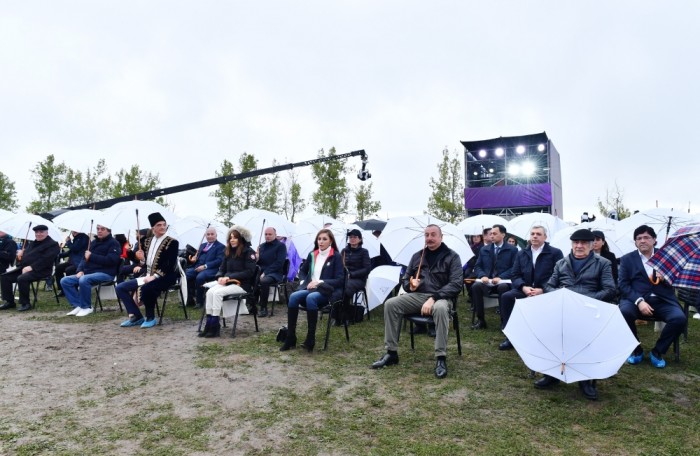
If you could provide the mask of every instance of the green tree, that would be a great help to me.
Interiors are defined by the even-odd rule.
[[[368,216],[378,213],[381,209],[381,202],[372,200],[372,183],[367,184],[362,184],[355,190],[355,207],[357,216],[357,220],[363,220]]]
[[[0,172],[0,209],[11,211],[15,211],[18,207],[18,202],[17,202],[15,186],[14,182],[9,179],[4,173]]]
[[[278,173],[273,173],[269,178],[263,178],[263,185],[262,183],[263,191],[261,201],[261,208],[279,214],[282,210],[282,204],[280,204],[281,185],[279,175]],[[271,166],[277,166],[279,163],[274,158]]]
[[[301,186],[298,181],[298,171],[291,169],[289,171],[286,188],[283,198],[283,209],[286,218],[292,222],[295,222],[295,216],[306,208],[306,202],[301,196]]]
[[[106,169],[106,164],[104,159],[99,159],[95,167],[92,168],[88,167],[82,175],[82,184],[77,196],[76,205],[86,204],[110,198],[110,189],[112,185],[111,178]]]
[[[216,197],[217,208],[217,212],[216,216],[217,220],[230,227],[232,218],[235,214],[234,205],[235,194],[234,189],[234,181],[218,184],[218,188],[209,195]],[[220,177],[228,175],[234,174],[234,168],[232,163],[225,159],[223,160],[220,170],[216,171],[216,177]]]
[[[141,170],[138,164],[134,164],[128,170],[120,169],[109,182],[110,184],[108,191],[109,198],[113,198],[131,195],[157,189],[160,185],[160,179],[158,173],[154,174],[147,172]],[[153,200],[162,205],[167,206],[167,201],[162,197],[158,197]]]
[[[600,215],[607,218],[613,210],[617,212],[617,219],[621,220],[630,216],[631,212],[628,208],[624,206],[624,191],[618,184],[616,180],[613,189],[606,188],[606,194],[605,201],[602,201],[599,197],[597,202]]]
[[[442,159],[438,166],[438,179],[430,178],[430,185],[432,192],[428,201],[428,207],[426,213],[444,221],[455,223],[462,219],[464,215],[464,186],[462,180],[462,168],[457,151],[451,159],[448,149],[446,147],[442,152]]]
[[[60,196],[58,200],[61,207],[71,207],[80,203],[84,185],[82,172],[78,170],[74,170],[67,166],[64,178],[64,183],[61,188],[60,192]]]
[[[236,213],[249,208],[261,208],[263,204],[263,193],[264,179],[260,176],[256,176],[234,181],[234,209]],[[253,154],[249,154],[245,152],[239,157],[239,163],[240,173],[250,172],[258,169],[258,161]]]
[[[67,166],[62,162],[57,164],[53,153],[42,162],[37,163],[31,171],[35,188],[38,194],[38,198],[31,201],[26,210],[31,213],[40,213],[47,212],[60,207],[62,186],[64,183]]]
[[[312,202],[317,213],[321,215],[327,215],[333,218],[338,218],[348,212],[349,200],[349,190],[346,178],[347,168],[347,159],[341,159],[312,164],[312,173],[317,185],[317,189],[312,195]],[[328,153],[328,157],[332,157],[336,155],[335,148],[331,148]],[[322,149],[318,153],[319,158],[327,157]]]

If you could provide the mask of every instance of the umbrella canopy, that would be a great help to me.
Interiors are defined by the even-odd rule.
[[[362,247],[367,250],[370,258],[372,258],[380,255],[380,243],[377,237],[374,236],[371,231],[366,230],[355,224],[344,225],[344,233],[354,229],[358,229],[362,234]],[[347,237],[345,233],[340,239],[336,238],[338,245],[338,247],[342,249],[347,243]]]
[[[670,238],[649,260],[649,264],[670,284],[677,287],[682,287],[700,289],[700,225],[693,225],[681,229]]]
[[[338,248],[342,250],[347,244],[347,234],[349,230],[356,229],[362,231],[363,241],[363,248],[367,249],[370,258],[380,255],[380,246],[379,241],[372,233],[362,230],[356,225],[348,225],[340,221],[336,221],[327,227],[333,234]],[[323,224],[301,221],[296,226],[296,231],[291,238],[296,248],[299,255],[304,259],[313,250],[314,242],[319,231],[323,228]]]
[[[198,250],[206,231],[208,225],[217,230],[217,240],[225,245],[227,241],[228,228],[221,223],[214,220],[195,216],[189,216],[175,221],[169,228],[168,234],[178,240],[180,248],[184,249],[186,245],[189,245]]]
[[[383,304],[389,294],[400,281],[401,266],[390,266],[384,265],[377,267],[371,271],[368,277],[366,285],[368,304],[369,311]]]
[[[438,225],[442,231],[444,243],[459,255],[462,265],[466,264],[473,255],[471,248],[461,230],[451,223],[445,222],[428,215],[419,216],[399,217],[389,220],[379,239],[395,263],[407,265],[414,254],[422,250],[425,244],[424,237],[425,227],[430,224]]]
[[[134,200],[120,203],[118,203],[103,211],[101,216],[94,222],[111,229],[113,234],[133,234],[138,229],[150,228],[148,217],[151,213],[158,212],[163,216],[169,225],[173,224],[178,218],[173,212],[158,203],[151,201]],[[138,224],[137,221],[137,213],[138,215]]]
[[[291,237],[296,230],[296,226],[284,217],[273,212],[265,210],[251,208],[242,211],[234,216],[232,220],[234,224],[242,225],[251,231],[252,235],[251,245],[253,249],[256,249],[260,243],[265,242],[263,237],[264,229],[268,227],[274,227],[278,236]]]
[[[510,233],[509,222],[504,218],[496,215],[486,214],[481,214],[475,216],[469,217],[456,225],[467,235],[479,235],[483,234],[483,230],[488,227],[498,224],[504,225]]]
[[[46,225],[48,228],[48,235],[54,240],[60,243],[63,238],[63,234],[55,224],[48,220],[40,216],[21,212],[13,215],[5,219],[0,222],[0,230],[10,235],[15,238],[26,239],[32,241],[36,239],[35,234],[32,228],[38,225]]]
[[[617,236],[616,240],[620,246],[627,246],[622,249],[628,252],[635,250],[633,235],[635,229],[642,225],[647,225],[653,228],[657,235],[657,241],[659,245],[664,244],[670,234],[676,231],[682,227],[700,222],[691,215],[685,212],[666,208],[655,208],[639,212],[625,219],[621,220],[617,226]]]
[[[526,365],[531,369],[569,383],[584,380],[608,378],[616,373],[638,344],[617,306],[562,288],[553,292],[523,299],[518,299],[504,332]]]
[[[514,218],[509,222],[508,232],[514,234],[524,240],[530,239],[530,227],[537,225],[541,225],[547,227],[548,238],[553,238],[554,234],[568,226],[564,221],[559,218],[547,213],[527,213]]]
[[[618,244],[617,238],[616,225],[618,222],[611,219],[602,219],[612,221],[612,223],[602,221],[586,222],[576,225],[567,227],[555,233],[553,237],[548,237],[548,241],[554,247],[558,248],[566,254],[571,250],[571,242],[570,237],[574,231],[581,229],[597,230],[603,232],[605,236],[605,240],[608,245],[610,250],[618,258],[625,254],[628,247],[625,243]]]
[[[361,229],[371,231],[369,232],[376,231],[383,231],[384,228],[387,222],[383,220],[375,219],[365,219],[367,220],[356,221],[354,224],[361,228]]]
[[[71,231],[75,231],[79,233],[96,233],[96,225],[95,220],[102,215],[101,211],[89,209],[79,209],[65,212],[57,216],[53,219],[53,223],[59,227]]]

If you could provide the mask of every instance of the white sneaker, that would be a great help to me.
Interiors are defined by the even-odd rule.
[[[81,308],[77,314],[76,315],[76,316],[81,317],[83,317],[93,313],[93,309],[91,308],[84,308],[86,309]]]
[[[700,319],[700,312],[696,313],[693,315],[693,319]]]
[[[79,307],[75,307],[74,309],[64,315],[68,316],[74,316],[78,314],[82,309]]]

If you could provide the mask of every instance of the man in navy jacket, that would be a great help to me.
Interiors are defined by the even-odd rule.
[[[192,297],[196,295],[196,308],[204,307],[206,289],[202,286],[206,283],[215,280],[216,275],[223,260],[225,248],[224,244],[217,240],[217,232],[215,228],[209,227],[205,231],[206,242],[202,243],[198,250],[193,262],[194,264],[186,269],[185,273],[187,280],[188,292],[188,296]]]
[[[619,287],[621,295],[620,309],[632,332],[639,341],[635,321],[641,317],[654,317],[666,323],[654,347],[649,354],[652,365],[657,368],[664,368],[666,363],[663,357],[674,340],[684,329],[687,323],[686,317],[676,297],[673,287],[661,279],[647,262],[654,255],[656,240],[656,234],[653,228],[646,225],[640,225],[634,232],[634,239],[637,249],[621,257],[619,272]],[[628,359],[628,364],[640,364],[643,359],[643,351],[641,343]]]
[[[514,307],[516,299],[521,299],[531,296],[536,296],[544,293],[544,285],[551,277],[555,264],[564,257],[562,251],[549,245],[546,241],[547,237],[545,226],[536,225],[530,228],[529,246],[517,254],[513,270],[511,289],[500,296],[499,302],[501,321],[501,329],[505,328]],[[499,346],[499,350],[506,350],[514,348],[507,338]]]
[[[287,257],[287,249],[284,243],[277,239],[276,229],[272,227],[267,227],[264,231],[265,242],[258,247],[258,265],[261,269],[261,274],[259,284],[259,317],[267,317],[268,313],[267,309],[270,287],[282,281],[284,264]]]
[[[472,293],[472,303],[475,309],[477,320],[471,329],[482,329],[487,327],[484,316],[484,298],[494,287],[499,296],[511,289],[510,283],[501,283],[501,280],[511,279],[516,256],[518,252],[517,248],[503,241],[507,232],[505,226],[498,224],[493,226],[490,234],[491,243],[481,249],[474,271],[476,276],[476,280],[471,289]]]

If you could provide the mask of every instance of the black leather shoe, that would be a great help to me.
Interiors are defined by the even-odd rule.
[[[32,306],[29,304],[25,304],[23,305],[22,305],[17,309],[19,312],[23,312],[28,311],[32,309]]]
[[[267,308],[261,308],[259,311],[257,316],[260,318],[264,318],[268,316],[268,313]]]
[[[399,358],[397,354],[396,355],[385,353],[378,361],[374,362],[371,366],[372,369],[376,369],[398,364]]]
[[[538,389],[547,389],[551,388],[556,385],[560,382],[560,380],[545,374],[542,378],[534,382],[534,387]]]
[[[446,360],[438,359],[436,362],[435,372],[435,376],[440,379],[445,378],[447,375],[447,369]]]
[[[598,395],[596,387],[594,380],[589,380],[587,381],[580,381],[578,382],[580,390],[585,397],[590,400],[598,400]]]
[[[506,338],[501,344],[500,342],[498,349],[503,351],[506,350],[510,350],[514,348],[511,342]]]
[[[487,327],[485,320],[481,319],[478,319],[476,323],[471,326],[472,331],[473,330],[486,329]]]
[[[280,351],[288,351],[288,350],[296,348],[297,341],[295,336],[292,337],[288,336],[285,340],[283,345],[280,347]]]
[[[1,306],[0,304],[0,310],[5,310],[16,307],[16,305],[17,304],[4,302]]]

